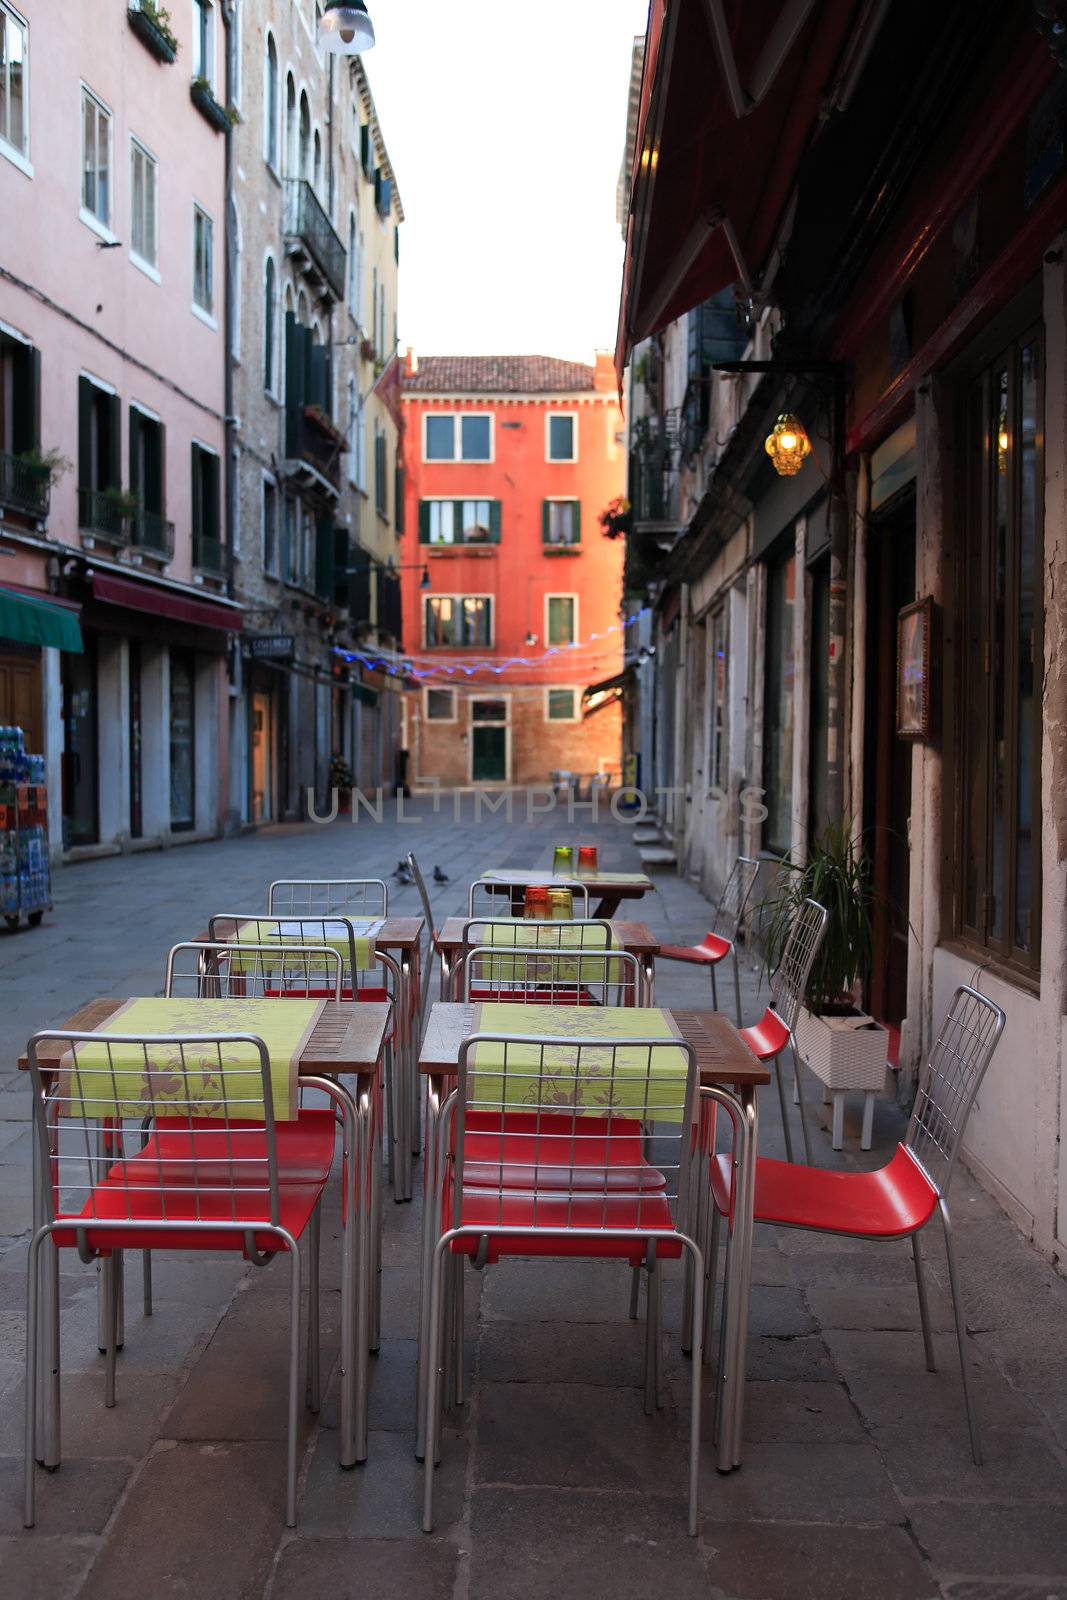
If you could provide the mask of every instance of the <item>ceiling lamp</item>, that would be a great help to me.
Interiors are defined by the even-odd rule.
[[[319,25],[319,43],[327,51],[342,54],[359,54],[371,48],[375,42],[374,28],[364,0],[327,0]]]
[[[811,452],[811,443],[802,423],[793,414],[782,414],[778,418],[772,431],[767,437],[765,443],[766,452],[770,456],[776,472],[781,476],[793,476],[800,470],[806,458]]]

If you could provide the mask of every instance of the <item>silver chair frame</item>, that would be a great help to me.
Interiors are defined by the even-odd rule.
[[[620,994],[631,993],[634,1007],[640,1003],[643,976],[636,955],[626,951],[601,947],[564,951],[554,947],[500,946],[491,945],[467,948],[461,968],[462,1001],[470,1002],[474,983],[493,981],[476,972],[477,965],[487,959],[501,960],[516,969],[514,975],[493,986],[506,989],[506,1001],[515,1003],[574,1004],[577,993],[591,986],[606,996],[610,988],[617,988]],[[556,962],[578,963],[578,976],[569,979],[544,972]],[[587,965],[601,968],[603,976],[588,978],[585,973]],[[608,1005],[610,1000],[602,997],[597,1004]]]
[[[383,879],[314,878],[273,880],[268,889],[268,909],[270,913],[298,919],[322,915],[331,918],[335,916],[388,916],[388,887]],[[305,889],[312,891],[316,889],[344,891],[340,896],[325,893],[327,904],[321,911],[311,903],[306,911],[275,909],[275,900],[286,890]],[[351,890],[363,889],[365,901],[369,890],[381,891],[381,908],[363,906],[357,911],[351,899]],[[314,900],[314,895],[309,892],[309,902]]]
[[[770,979],[771,1009],[787,1029],[792,1060],[806,1164],[811,1164],[810,1140],[804,1096],[802,1064],[796,1045],[795,1032],[812,967],[825,934],[828,921],[828,911],[813,899],[807,897],[794,915],[780,961]],[[777,1054],[773,1059],[788,1161],[793,1161],[792,1140],[780,1061]]]
[[[738,1028],[743,1027],[739,968],[737,944],[743,919],[760,870],[759,861],[740,854],[736,859],[724,886],[716,907],[711,931],[729,942],[733,968],[735,995],[735,1012]],[[710,968],[713,1008],[718,1009],[716,970],[718,963],[712,963]]]

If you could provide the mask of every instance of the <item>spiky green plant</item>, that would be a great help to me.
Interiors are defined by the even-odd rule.
[[[779,962],[792,921],[803,900],[811,898],[827,909],[828,917],[826,933],[815,960],[808,983],[806,1004],[813,1013],[824,1014],[850,1010],[856,983],[869,977],[873,956],[873,892],[869,858],[863,846],[854,842],[850,825],[844,820],[832,823],[813,840],[803,864],[787,858],[760,909],[764,919],[763,932],[768,967],[773,970]]]

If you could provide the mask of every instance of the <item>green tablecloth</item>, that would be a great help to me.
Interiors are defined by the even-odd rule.
[[[591,925],[576,927],[545,921],[509,919],[501,922],[487,922],[468,930],[469,947],[507,947],[540,952],[533,958],[514,959],[504,954],[480,957],[475,964],[475,981],[557,983],[618,983],[623,981],[624,964],[599,956],[588,959],[594,952],[620,948],[614,931]],[[570,951],[585,951],[585,956],[563,954]]]
[[[666,1046],[652,1052],[641,1046],[576,1048],[569,1045],[540,1046],[492,1041],[476,1044],[468,1063],[468,1105],[484,1109],[576,1107],[581,1114],[619,1116],[679,1122],[684,1120],[688,1062],[684,1051]],[[639,1039],[653,1042],[678,1040],[670,1015],[658,1008],[534,1006],[486,1001],[475,1008],[474,1032],[542,1036],[572,1040]]]
[[[194,1046],[85,1043],[71,1047],[60,1068],[61,1112],[68,1116],[137,1118],[151,1113],[184,1115],[192,1104],[197,1116],[242,1119],[262,1120],[265,1115],[259,1052],[252,1046],[231,1042],[220,1049],[207,1043]],[[139,998],[128,1001],[97,1031],[101,1036],[183,1034],[202,1037],[239,1032],[262,1039],[269,1053],[274,1114],[277,1120],[293,1120],[298,1114],[298,1075],[301,1052],[323,1009],[323,1000],[236,999],[224,1000]]]
[[[340,953],[346,980],[350,982],[353,948],[356,969],[363,972],[376,966],[375,937],[382,927],[382,919],[330,917],[268,917],[251,917],[242,921],[235,936],[235,942],[259,945],[324,946]],[[240,957],[233,957],[232,971],[252,970],[253,962],[242,963]],[[323,962],[323,969],[326,973],[332,964]]]

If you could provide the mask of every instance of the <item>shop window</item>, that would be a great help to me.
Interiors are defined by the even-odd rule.
[[[170,749],[170,823],[172,831],[189,831],[195,826],[195,674],[193,657],[183,652],[172,651],[170,657],[169,737]]]
[[[958,523],[959,624],[955,671],[955,841],[958,893],[954,909],[955,932],[967,942],[1027,972],[1040,967],[1040,797],[1042,617],[1043,407],[1043,341],[1040,327],[1031,327],[970,378],[962,395],[963,502]]]

